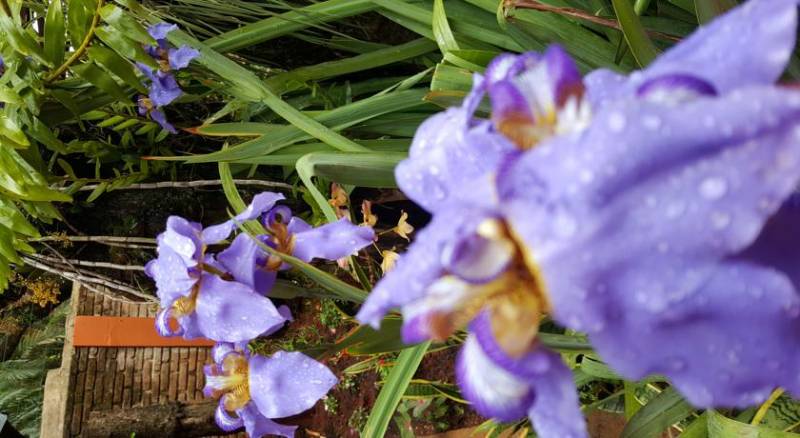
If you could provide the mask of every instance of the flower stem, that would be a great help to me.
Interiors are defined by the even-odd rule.
[[[784,389],[780,388],[774,390],[770,396],[759,408],[753,418],[751,422],[752,425],[757,425],[761,423],[769,409],[780,396],[784,393]]]
[[[48,83],[51,82],[66,72],[70,66],[78,60],[84,54],[92,40],[96,29],[100,19],[100,10],[104,4],[104,0],[98,0],[98,4],[89,29],[84,39],[79,47],[74,51],[70,57],[66,60],[52,73],[44,81]],[[7,1],[5,0],[0,0],[1,1]]]

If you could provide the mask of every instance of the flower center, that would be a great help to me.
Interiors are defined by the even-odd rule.
[[[238,352],[231,352],[226,355],[221,364],[212,365],[208,368],[206,378],[206,386],[210,391],[210,395],[214,397],[223,397],[223,404],[226,411],[234,412],[242,408],[251,400],[249,386],[249,366],[247,358],[242,354]]]
[[[519,357],[528,352],[535,342],[541,317],[550,310],[549,301],[534,269],[530,269],[526,262],[522,248],[513,237],[507,225],[498,219],[489,219],[478,227],[477,233],[486,243],[461,250],[466,251],[473,249],[480,254],[462,256],[468,262],[452,264],[453,274],[445,276],[434,284],[431,291],[433,298],[442,302],[457,301],[452,306],[445,306],[446,310],[434,311],[427,318],[432,339],[444,340],[457,330],[465,326],[480,312],[485,309],[489,312],[492,332],[500,347],[512,357]],[[465,278],[466,273],[493,272],[490,278],[474,281],[478,277]],[[501,260],[496,269],[487,269],[483,265]]]
[[[289,255],[293,253],[295,242],[295,235],[288,230],[288,225],[283,217],[279,217],[274,220],[267,221],[266,227],[271,235],[271,241],[274,245],[275,250],[281,253]],[[272,271],[278,271],[284,262],[280,257],[273,255],[269,255],[266,260],[263,268]]]

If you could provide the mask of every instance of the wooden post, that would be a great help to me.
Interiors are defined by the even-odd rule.
[[[85,436],[100,438],[130,438],[134,433],[136,437],[197,437],[226,434],[215,424],[214,413],[218,403],[215,399],[198,403],[189,403],[175,402],[166,404],[101,411],[93,411],[90,415],[84,429]]]

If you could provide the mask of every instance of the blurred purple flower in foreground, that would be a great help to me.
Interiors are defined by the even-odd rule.
[[[162,108],[181,96],[182,92],[172,72],[186,68],[192,60],[199,56],[199,51],[187,46],[182,46],[178,48],[171,48],[166,38],[168,33],[178,28],[175,24],[159,23],[149,27],[148,31],[151,37],[156,40],[157,46],[144,46],[147,52],[160,66],[155,70],[142,63],[136,63],[137,67],[146,77],[149,81],[148,96],[140,96],[138,100],[138,110],[140,115],[148,115],[166,130],[172,133],[177,133],[176,129],[168,122]]]
[[[322,364],[298,352],[276,352],[270,357],[249,354],[246,346],[235,346],[231,344],[217,344],[213,350],[214,364],[205,367],[206,383],[203,393],[208,397],[220,397],[215,417],[220,428],[228,432],[244,427],[251,438],[259,438],[266,435],[277,435],[289,438],[293,437],[296,426],[288,426],[277,423],[271,419],[293,416],[309,409],[337,383],[336,377]]]
[[[799,209],[785,202],[800,182],[800,92],[774,85],[789,61],[797,28],[797,0],[752,0],[702,28],[646,68],[627,77],[599,69],[581,80],[572,61],[556,46],[542,54],[500,55],[476,81],[462,106],[432,117],[418,129],[409,156],[396,170],[397,183],[408,196],[434,214],[432,220],[393,269],[374,289],[357,318],[376,327],[387,310],[400,307],[405,319],[403,334],[407,342],[444,338],[463,326],[471,330],[456,367],[462,391],[480,413],[508,421],[528,414],[541,437],[586,437],[571,373],[559,357],[542,346],[536,337],[541,315],[546,314],[565,327],[586,332],[599,355],[624,377],[634,381],[650,374],[664,374],[696,407],[746,406],[761,402],[779,385],[799,397],[800,270],[796,261],[800,256]],[[491,120],[476,119],[472,113],[487,93],[493,106]]]

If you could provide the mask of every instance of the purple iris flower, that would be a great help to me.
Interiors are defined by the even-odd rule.
[[[215,417],[218,427],[228,432],[244,427],[250,437],[257,438],[267,435],[275,435],[292,438],[297,427],[276,423],[272,419],[297,415],[311,408],[337,383],[337,379],[329,369],[322,364],[301,353],[279,351],[268,357],[250,354],[246,346],[222,343],[216,345],[213,350],[214,364],[205,367],[206,383],[203,393],[208,397],[220,397]]]
[[[182,46],[176,49],[170,47],[166,38],[167,34],[177,28],[175,24],[159,23],[148,28],[148,33],[157,41],[157,46],[145,46],[146,52],[158,62],[159,68],[155,70],[142,63],[136,63],[137,67],[145,76],[149,80],[148,95],[138,97],[138,110],[141,115],[148,115],[164,129],[174,134],[178,131],[168,122],[161,107],[168,105],[180,97],[183,93],[172,72],[186,68],[192,60],[199,56],[199,51],[187,46]]]
[[[273,248],[281,253],[293,256],[307,262],[317,258],[335,260],[349,256],[373,242],[375,237],[373,228],[355,225],[344,219],[317,227],[313,227],[298,217],[294,216],[288,206],[278,205],[268,210],[261,218],[262,224],[268,233],[257,237],[260,242]],[[218,261],[232,274],[234,279],[248,285],[261,293],[267,294],[274,283],[277,271],[291,267],[277,256],[269,254],[265,251],[248,235],[243,233],[237,236],[229,247],[218,255]]]
[[[797,22],[797,0],[752,0],[697,31],[646,69],[625,77],[606,71],[595,71],[582,81],[569,58],[557,47],[542,54],[500,55],[477,80],[463,105],[425,121],[415,137],[409,156],[396,170],[398,185],[409,197],[433,213],[433,219],[389,274],[376,286],[357,318],[376,327],[387,310],[400,307],[405,319],[403,334],[407,342],[444,338],[464,326],[470,331],[457,365],[458,380],[464,394],[480,413],[509,421],[527,414],[542,437],[586,437],[586,432],[568,367],[536,341],[539,319],[545,313],[564,326],[586,332],[600,356],[623,376],[634,381],[651,374],[663,374],[697,407],[742,407],[762,402],[776,386],[799,396],[800,309],[798,255],[800,208],[787,201],[800,181],[800,93],[774,84],[786,66],[794,44]],[[488,93],[493,108],[490,121],[473,117],[475,103]]]
[[[182,335],[187,338],[203,337],[222,342],[235,342],[248,341],[260,335],[278,330],[288,318],[284,309],[277,309],[269,299],[254,291],[251,286],[238,282],[214,256],[206,252],[209,245],[219,243],[230,235],[237,223],[253,219],[282,199],[282,195],[267,192],[256,196],[249,208],[229,221],[203,229],[201,225],[176,216],[168,218],[166,231],[158,236],[158,257],[147,264],[146,273],[155,280],[162,309],[156,319],[157,330],[164,336]],[[171,320],[177,320],[179,330],[172,330]]]
[[[152,38],[156,40],[157,46],[145,46],[147,53],[161,64],[161,69],[166,71],[173,70],[180,70],[186,68],[192,60],[199,56],[199,51],[186,45],[175,48],[170,47],[166,38],[169,32],[177,29],[177,25],[165,23],[159,23],[149,27],[148,32]]]

